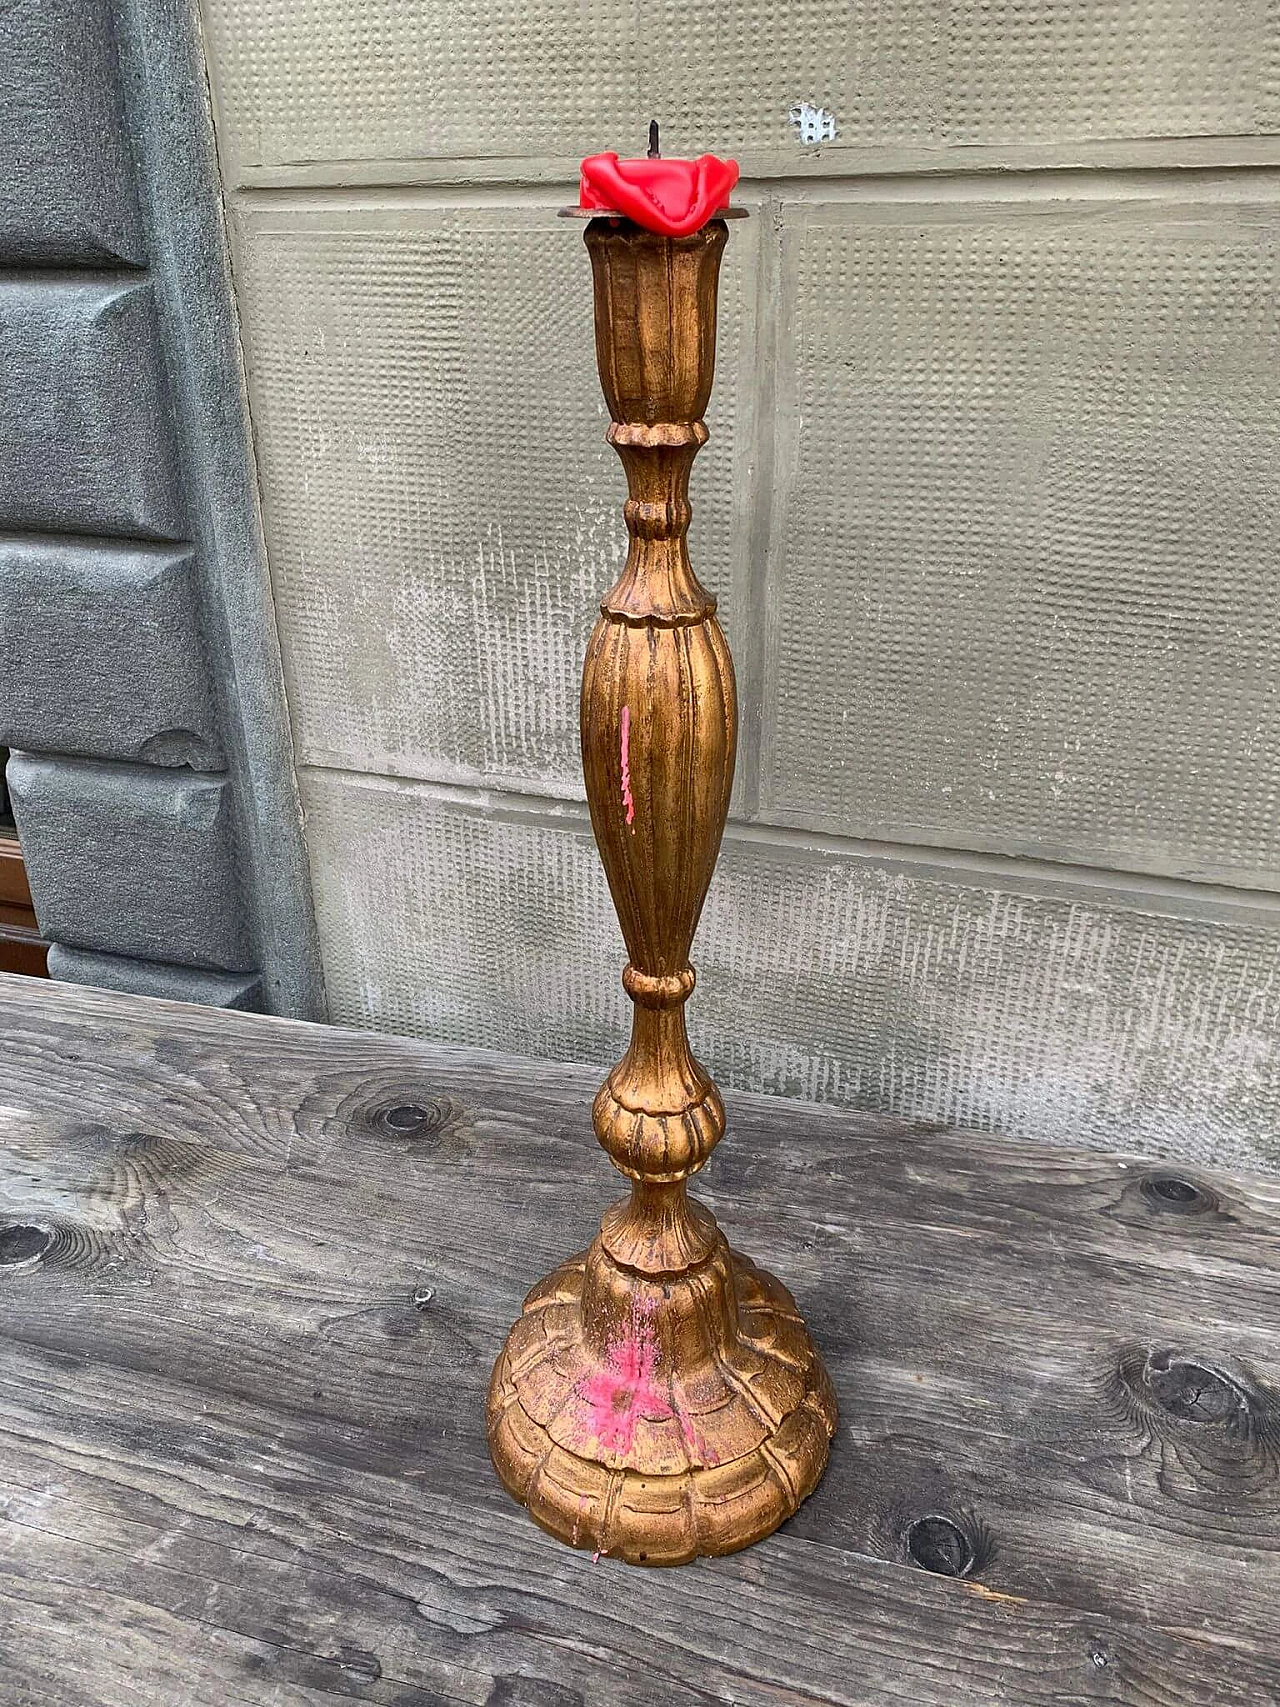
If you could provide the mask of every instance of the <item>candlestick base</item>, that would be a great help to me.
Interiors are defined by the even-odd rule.
[[[601,1238],[532,1290],[497,1362],[490,1385],[487,1416],[490,1453],[503,1484],[543,1528],[571,1545],[639,1564],[671,1565],[740,1549],[771,1533],[798,1508],[822,1475],[836,1421],[834,1391],[789,1293],[777,1280],[729,1248],[710,1214],[690,1203],[688,1231],[706,1254],[679,1274],[649,1274],[614,1261]],[[628,1219],[625,1204],[605,1220],[605,1238]]]

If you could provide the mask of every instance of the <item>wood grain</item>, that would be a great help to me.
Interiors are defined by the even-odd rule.
[[[614,1186],[589,1132],[592,1072],[79,990],[0,980],[5,1045],[0,1079],[0,1638],[6,1704],[135,1702],[663,1703],[1260,1702],[1280,1700],[1276,1601],[1280,1580],[1280,1186],[1197,1174],[1198,1198],[1159,1187],[1171,1170],[741,1096],[728,1104],[732,1139],[710,1164],[704,1193],[741,1249],[786,1268],[834,1378],[842,1411],[827,1478],[791,1525],[744,1555],[646,1574],[559,1548],[507,1501],[485,1457],[482,1401],[489,1368],[523,1291],[575,1238],[585,1243]],[[906,1536],[930,1514],[950,1521],[974,1555],[967,1579],[932,1574],[909,1563]],[[945,1531],[925,1532],[925,1556],[946,1563]]]

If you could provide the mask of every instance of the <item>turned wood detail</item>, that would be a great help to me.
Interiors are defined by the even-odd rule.
[[[683,241],[594,220],[585,233],[595,279],[597,353],[604,395],[614,421],[606,436],[624,464],[629,494],[623,510],[631,541],[623,574],[603,599],[584,667],[581,709],[583,763],[592,823],[630,958],[622,981],[635,1006],[631,1044],[595,1100],[594,1127],[604,1149],[624,1174],[653,1184],[681,1181],[703,1164],[724,1130],[724,1111],[715,1085],[690,1052],[683,1009],[695,981],[688,957],[724,831],[735,761],[737,709],[732,659],[715,615],[716,601],[696,578],[687,549],[689,475],[695,455],[709,436],[701,417],[710,396],[714,368],[716,282],[728,228],[717,220]],[[616,1245],[616,1226],[605,1241],[618,1261],[635,1263],[635,1255]]]
[[[691,1051],[683,1011],[696,982],[690,952],[726,823],[735,760],[737,711],[733,665],[712,598],[693,570],[687,547],[689,469],[709,434],[703,420],[714,373],[717,277],[728,230],[719,218],[687,238],[669,238],[607,215],[590,221],[585,236],[593,267],[597,358],[612,422],[607,435],[626,471],[629,554],[619,579],[603,598],[585,660],[580,708],[584,773],[592,823],[628,952],[622,983],[633,1004],[632,1039],[593,1102],[595,1135],[632,1190],[606,1212],[595,1244],[532,1290],[494,1371],[489,1398],[489,1448],[504,1483],[544,1526],[567,1541],[641,1563],[670,1563],[743,1546],[776,1528],[812,1489],[823,1469],[836,1414],[830,1384],[787,1289],[730,1249],[710,1212],[688,1200],[686,1182],[706,1161],[725,1128],[718,1088]]]

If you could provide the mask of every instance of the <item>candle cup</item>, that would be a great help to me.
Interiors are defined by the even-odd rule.
[[[584,770],[592,823],[629,955],[622,982],[634,1005],[631,1044],[594,1099],[593,1124],[600,1143],[631,1184],[630,1195],[606,1211],[597,1240],[531,1291],[494,1369],[488,1400],[489,1449],[502,1482],[542,1526],[565,1542],[636,1563],[671,1564],[739,1549],[775,1530],[813,1489],[825,1466],[836,1413],[831,1385],[786,1287],[729,1248],[711,1213],[687,1197],[686,1180],[703,1166],[725,1128],[717,1086],[689,1049],[683,1007],[694,986],[690,948],[720,846],[732,785],[737,723],[733,665],[710,595],[692,570],[686,546],[689,469],[708,432],[702,420],[713,379],[717,280],[728,227],[718,217],[687,237],[671,238],[608,215],[593,218],[584,232],[593,267],[597,361],[612,420],[607,436],[625,466],[630,550],[622,575],[603,600],[585,661],[580,711]]]

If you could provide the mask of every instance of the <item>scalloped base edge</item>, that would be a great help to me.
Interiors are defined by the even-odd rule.
[[[807,1351],[803,1397],[752,1450],[721,1462],[663,1475],[601,1462],[557,1442],[521,1401],[535,1371],[526,1361],[518,1374],[505,1346],[497,1361],[489,1388],[487,1415],[489,1451],[503,1485],[544,1529],[566,1544],[634,1564],[674,1566],[696,1558],[731,1553],[766,1537],[788,1519],[815,1488],[825,1468],[836,1425],[836,1400],[828,1374],[797,1318],[781,1307],[793,1343],[798,1328]],[[734,1252],[729,1258],[735,1270],[789,1301],[785,1288]],[[582,1263],[579,1258],[533,1290],[525,1313],[542,1308],[547,1289]],[[757,1304],[754,1312],[758,1331],[770,1307]],[[562,1338],[546,1357],[565,1355]]]

